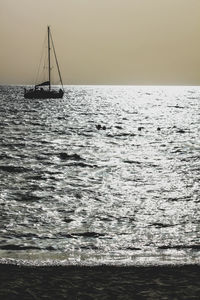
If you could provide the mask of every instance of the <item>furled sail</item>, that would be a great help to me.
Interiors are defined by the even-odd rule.
[[[35,85],[35,87],[46,86],[50,84],[50,82],[48,81],[44,81],[46,82],[43,82],[39,84]]]

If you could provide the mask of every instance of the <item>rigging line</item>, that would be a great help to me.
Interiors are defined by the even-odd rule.
[[[55,58],[58,71],[60,80],[62,87],[63,89],[63,84],[60,70],[57,58],[54,45],[51,33],[50,31],[50,35],[53,47],[54,54]]]
[[[36,84],[37,83],[40,70],[41,66],[42,59],[44,55],[45,52],[44,51],[45,46],[47,37],[47,36],[46,34],[44,40],[41,53],[40,60],[38,67],[37,73],[35,81],[35,86]]]

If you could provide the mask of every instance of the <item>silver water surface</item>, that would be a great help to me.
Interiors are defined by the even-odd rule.
[[[14,258],[64,261],[75,264],[88,263],[135,264],[139,261],[158,263],[166,262],[181,263],[199,263],[199,208],[200,194],[199,190],[200,168],[199,164],[200,152],[199,126],[200,116],[200,91],[198,87],[146,87],[76,86],[66,87],[66,93],[63,99],[51,100],[28,100],[23,98],[23,86],[0,86],[0,209],[1,213],[0,226],[0,250],[1,258]],[[96,128],[97,124],[106,125],[106,130]]]

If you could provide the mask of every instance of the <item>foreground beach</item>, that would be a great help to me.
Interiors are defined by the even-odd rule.
[[[107,266],[91,267],[65,266],[28,267],[3,264],[0,267],[0,299],[86,299],[166,299],[199,299],[200,289],[199,279],[200,267],[196,265],[172,266],[122,267]]]

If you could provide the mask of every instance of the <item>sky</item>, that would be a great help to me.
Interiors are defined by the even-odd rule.
[[[34,84],[41,55],[41,51],[47,27],[50,24],[64,84],[72,85],[81,84],[90,85],[94,84],[129,85],[200,85],[200,0],[0,0],[0,84]]]

